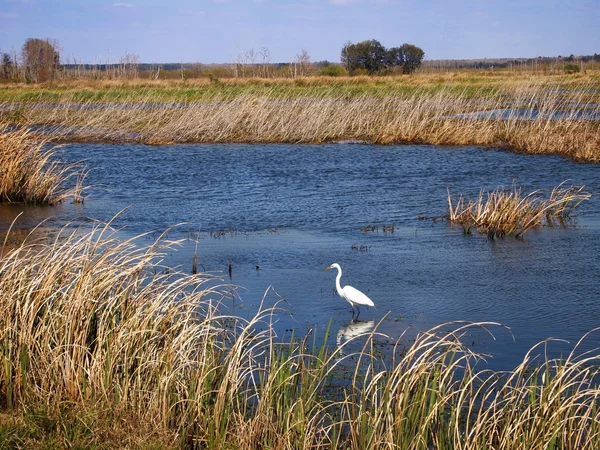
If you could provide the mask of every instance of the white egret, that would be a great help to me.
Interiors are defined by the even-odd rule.
[[[363,293],[352,286],[347,285],[342,288],[340,284],[340,280],[342,275],[342,270],[339,264],[335,263],[324,269],[326,271],[335,268],[339,271],[336,278],[336,288],[338,295],[350,303],[352,307],[352,316],[354,319],[354,307],[356,306],[358,311],[357,320],[360,313],[359,305],[366,306],[375,306],[372,300]]]

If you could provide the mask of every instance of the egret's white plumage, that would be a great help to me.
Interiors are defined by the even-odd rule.
[[[350,303],[352,307],[353,316],[354,318],[354,307],[356,306],[358,310],[357,318],[360,313],[359,306],[374,306],[373,302],[370,298],[360,291],[353,287],[348,285],[342,288],[340,284],[340,280],[342,275],[342,270],[339,264],[335,263],[324,269],[327,270],[325,271],[335,268],[339,271],[336,278],[336,289],[339,296],[343,298]]]

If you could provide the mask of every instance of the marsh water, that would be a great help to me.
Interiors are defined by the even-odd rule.
[[[491,327],[495,340],[483,330],[473,330],[465,338],[475,351],[490,352],[489,365],[506,370],[515,366],[531,346],[549,337],[567,340],[549,343],[549,352],[557,356],[570,350],[583,335],[600,325],[600,165],[581,165],[555,156],[527,156],[474,147],[382,146],[351,144],[309,145],[183,145],[153,147],[140,145],[72,144],[65,147],[60,156],[69,161],[84,161],[90,170],[87,183],[93,186],[84,205],[63,204],[55,207],[26,208],[19,222],[26,227],[48,216],[56,226],[79,216],[107,220],[128,207],[113,223],[126,235],[148,232],[147,242],[170,226],[180,224],[169,232],[169,238],[184,240],[181,248],[166,255],[164,263],[190,273],[194,251],[198,253],[198,269],[220,275],[225,283],[239,286],[234,305],[236,315],[251,316],[264,298],[269,306],[281,299],[276,328],[282,337],[291,331],[301,336],[313,328],[321,335],[331,320],[332,343],[379,324],[379,330],[391,337],[380,345],[386,346],[404,333],[406,338],[442,323],[456,321],[498,322],[511,329]],[[482,190],[518,185],[526,192],[537,190],[546,194],[565,179],[595,194],[578,208],[573,226],[536,229],[522,237],[491,240],[480,234],[463,235],[463,230],[440,219],[447,211],[447,192],[474,197]],[[359,323],[351,323],[351,307],[334,293],[335,271],[322,271],[335,261],[343,267],[342,284],[352,284],[374,300],[376,308],[362,308]],[[2,222],[10,221],[22,206],[0,208]],[[582,351],[597,347],[600,334],[592,334],[582,346]],[[231,261],[231,280],[227,271]]]

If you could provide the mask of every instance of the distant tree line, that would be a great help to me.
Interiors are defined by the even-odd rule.
[[[374,39],[360,42],[356,44],[349,42],[344,45],[341,52],[341,60],[348,72],[353,74],[357,71],[365,71],[371,75],[383,72],[388,72],[394,69],[399,68],[401,72],[406,74],[414,72],[421,64],[425,54],[422,49],[414,45],[405,43],[398,47],[394,47],[387,49],[378,41]]]
[[[48,39],[45,40],[33,38],[26,40],[21,51],[21,58],[22,64],[19,66],[17,54],[1,53],[1,65],[0,75],[4,80],[34,82],[42,82],[54,79],[57,75],[60,68],[60,58],[58,49],[58,45],[55,41]]]
[[[424,61],[422,67],[427,70],[430,69],[475,69],[492,70],[497,69],[518,70],[540,72],[557,72],[559,73],[572,71],[573,65],[578,65],[579,69],[598,69],[600,64],[600,54],[595,53],[592,55],[584,55],[576,56],[572,54],[569,56],[564,57],[560,55],[552,57],[544,56],[539,56],[535,58],[496,58],[452,60],[432,60]]]
[[[108,61],[97,64],[83,64],[68,58],[61,58],[59,46],[55,40],[32,38],[26,40],[19,55],[14,49],[12,53],[0,52],[0,81],[35,83],[63,79],[171,79],[206,78],[218,83],[220,78],[291,78],[313,76],[382,75],[402,73],[407,74],[416,71],[432,71],[462,69],[511,70],[557,73],[574,73],[587,69],[600,69],[600,54],[591,55],[506,59],[453,60],[434,60],[424,61],[424,50],[414,45],[405,43],[398,47],[386,48],[377,40],[368,40],[354,44],[348,41],[341,50],[341,63],[325,61],[312,62],[307,50],[302,50],[287,62],[273,63],[268,49],[264,47],[257,51],[253,49],[239,50],[231,62],[219,64],[182,63],[142,64],[137,55],[127,53],[115,62]]]
[[[0,52],[0,79],[15,82],[38,83],[60,79],[101,78],[137,78],[138,74],[139,58],[135,55],[127,53],[119,59],[119,63],[111,64],[72,64],[68,59],[66,64],[61,62],[59,47],[57,41],[50,39],[31,38],[26,40],[21,50],[20,59],[15,51],[11,53]]]

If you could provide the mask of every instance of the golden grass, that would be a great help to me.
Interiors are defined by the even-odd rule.
[[[462,194],[454,202],[448,190],[449,221],[453,223],[460,224],[466,233],[470,233],[470,229],[474,227],[491,238],[512,235],[518,237],[530,229],[544,225],[552,226],[557,220],[562,226],[566,225],[572,210],[578,206],[581,202],[590,198],[591,194],[585,192],[583,187],[572,186],[564,188],[564,182],[553,189],[548,199],[542,199],[537,191],[523,195],[522,190],[514,186],[509,190],[500,188],[486,194],[481,191],[477,199],[466,202]]]
[[[60,417],[62,411],[112,411],[113,417],[130,417],[131,423],[144,423],[140,433],[153,429],[160,442],[173,435],[181,448],[290,449],[297,448],[398,449],[595,449],[600,445],[600,392],[594,383],[600,356],[595,352],[576,356],[576,351],[561,360],[534,361],[535,347],[514,370],[504,373],[475,370],[479,356],[461,342],[473,327],[492,327],[496,324],[449,323],[420,334],[414,342],[399,341],[392,360],[378,361],[375,330],[366,338],[361,352],[349,353],[352,340],[340,348],[312,347],[309,339],[280,342],[272,328],[278,308],[262,308],[249,320],[219,314],[220,289],[208,287],[206,276],[166,273],[159,264],[161,252],[175,244],[166,241],[147,248],[135,246],[136,238],[120,242],[108,226],[96,225],[91,228],[66,228],[47,244],[24,244],[0,259],[0,403],[12,411],[32,407],[47,411],[49,417]],[[135,436],[136,430],[124,423],[122,435],[128,434],[130,444],[148,442]],[[82,413],[81,423],[92,429],[99,422]],[[61,440],[72,429],[56,418]],[[345,385],[331,391],[337,380]]]
[[[73,199],[73,203],[79,203],[83,204],[85,200],[84,192],[90,189],[91,187],[85,185],[85,179],[87,178],[88,172],[85,168],[78,173],[75,184],[71,191]]]
[[[472,85],[503,86],[510,84],[520,85],[533,82],[546,85],[575,86],[590,83],[598,83],[600,71],[588,71],[584,73],[565,75],[523,72],[468,70],[452,70],[434,73],[420,73],[396,76],[351,76],[335,77],[321,76],[265,78],[256,77],[242,78],[219,78],[220,87],[249,87],[253,86],[276,87],[287,87],[354,86],[361,87],[376,86],[389,88],[398,87],[432,87],[441,85],[450,86],[468,86]],[[2,85],[6,91],[13,91],[34,93],[39,90],[52,89],[59,91],[77,90],[83,88],[93,91],[104,91],[119,88],[145,88],[160,89],[181,87],[186,88],[205,88],[216,84],[208,77],[158,80],[141,78],[131,79],[103,79],[53,80],[37,84],[15,83]]]
[[[597,77],[506,77],[424,76],[385,78],[355,77],[339,80],[318,77],[292,80],[252,79],[246,80],[224,80],[225,85],[216,87],[199,80],[187,84],[141,81],[120,84],[106,83],[89,87],[65,84],[43,90],[34,87],[23,102],[10,94],[4,104],[3,120],[22,125],[44,125],[49,136],[68,141],[129,141],[156,144],[195,142],[317,143],[348,140],[366,141],[378,144],[410,143],[444,145],[478,145],[504,148],[519,152],[560,154],[579,161],[600,162],[600,106]],[[503,117],[493,114],[494,110],[506,110]],[[527,116],[526,111],[534,110],[539,114]],[[45,107],[51,97],[52,107]]]
[[[0,127],[0,203],[24,202],[38,204],[56,204],[73,195],[73,191],[65,186],[68,180],[75,175],[78,165],[67,165],[63,164],[55,158],[56,147],[49,147],[47,140],[36,137],[30,132],[26,130],[9,131],[6,127]],[[80,185],[79,189],[83,191],[84,187]]]

